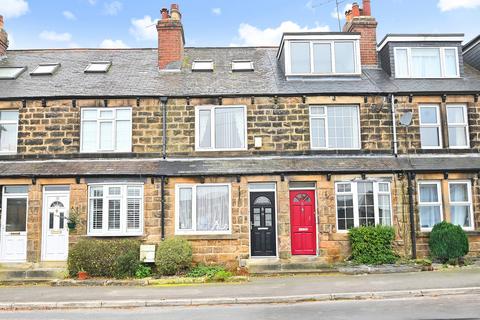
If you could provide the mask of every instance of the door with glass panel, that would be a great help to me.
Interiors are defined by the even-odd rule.
[[[275,210],[275,192],[250,192],[250,206],[251,216],[250,220],[251,226],[251,256],[276,256],[276,233]]]
[[[0,238],[0,260],[3,262],[25,262],[27,255],[27,203],[28,199],[27,188],[26,186],[5,186],[3,190],[1,215]]]
[[[61,186],[46,186],[44,189],[44,194],[43,221],[42,226],[43,231],[42,244],[42,261],[66,261],[68,254],[68,237],[69,235],[67,225],[69,214],[69,188]]]

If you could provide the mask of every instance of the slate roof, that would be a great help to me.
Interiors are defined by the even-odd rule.
[[[464,79],[422,80],[393,80],[381,69],[364,69],[361,77],[341,80],[333,79],[315,80],[286,80],[276,60],[277,47],[240,48],[185,48],[184,67],[181,72],[159,72],[157,68],[157,49],[90,49],[12,50],[7,52],[7,58],[0,61],[0,66],[27,66],[28,70],[15,80],[0,80],[0,99],[51,97],[87,97],[142,96],[202,96],[263,95],[339,94],[369,94],[397,92],[419,93],[440,92],[480,92],[480,72],[470,66],[466,68]],[[61,63],[61,68],[53,76],[30,76],[30,72],[40,63],[57,63]],[[83,72],[89,62],[111,60],[113,65],[107,74],[87,74]],[[213,59],[215,63],[215,72],[192,72],[190,66],[192,61],[198,59]],[[255,72],[231,72],[231,60],[250,59],[254,62]]]
[[[402,157],[396,158],[392,156],[360,156],[340,157],[316,156],[314,157],[267,158],[223,159],[198,159],[194,160],[180,159],[173,160],[143,159],[126,160],[122,159],[98,160],[89,159],[83,160],[7,161],[0,161],[0,177],[6,178],[11,177],[73,177],[77,176],[86,177],[110,177],[133,176],[137,177],[166,176],[209,176],[232,175],[258,175],[352,173],[389,173],[414,170],[423,172],[462,171],[480,171],[480,156],[454,157]]]

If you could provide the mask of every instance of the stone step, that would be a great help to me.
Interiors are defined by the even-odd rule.
[[[286,262],[276,261],[278,262],[266,263],[258,263],[260,262],[247,263],[247,267],[250,274],[280,274],[289,273],[293,274],[298,273],[334,273],[338,270],[327,264],[319,262],[311,261],[313,262]]]
[[[6,270],[4,269],[0,270],[0,281],[12,281],[35,280],[43,280],[41,281],[60,279],[64,279],[66,275],[65,268],[40,268],[42,269],[13,270],[15,269]]]

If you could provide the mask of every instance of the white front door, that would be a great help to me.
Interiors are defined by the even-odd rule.
[[[27,257],[27,203],[28,197],[26,193],[8,193],[5,191],[7,187],[5,186],[2,199],[1,221],[0,234],[0,260],[3,262],[25,262]]]
[[[43,212],[42,233],[42,261],[66,261],[68,256],[68,241],[69,234],[67,225],[69,210],[69,191],[60,191],[51,192],[44,190]]]

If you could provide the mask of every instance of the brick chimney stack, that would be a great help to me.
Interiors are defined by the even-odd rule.
[[[3,17],[4,16],[0,15],[0,58],[6,55],[6,51],[8,47],[9,42],[8,41],[8,35],[6,31],[4,29],[4,22]]]
[[[378,24],[374,17],[371,14],[371,0],[363,0],[363,8],[360,8],[357,2],[352,4],[352,10],[346,12],[346,22],[343,28],[343,32],[357,32],[361,33],[360,48],[361,61],[362,65],[373,66],[378,66],[377,51],[376,29]]]
[[[164,7],[161,11],[161,19],[157,22],[158,42],[158,66],[160,70],[171,70],[180,69],[184,54],[184,45],[185,43],[183,26],[181,20],[181,14],[179,10],[179,6],[176,4],[172,4],[170,11]]]

